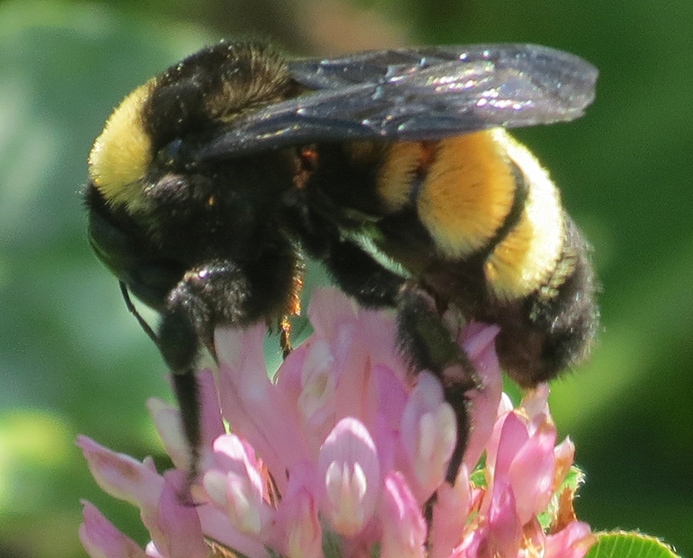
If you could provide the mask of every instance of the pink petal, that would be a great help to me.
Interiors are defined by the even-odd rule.
[[[382,537],[380,554],[381,558],[416,558],[425,556],[426,529],[426,523],[422,515],[420,506],[413,494],[409,489],[403,476],[397,472],[390,472],[385,479],[384,489],[379,509],[383,532]]]
[[[217,542],[248,557],[269,558],[270,555],[265,546],[265,541],[261,538],[254,536],[250,536],[239,531],[232,525],[228,517],[224,512],[213,506],[207,505],[199,506],[198,513],[205,535]]]
[[[312,335],[299,345],[293,349],[285,359],[280,367],[282,371],[276,373],[274,378],[277,386],[282,392],[287,394],[289,401],[294,402],[297,400],[301,392],[302,376],[306,360],[311,349],[311,345],[315,342],[316,336]],[[330,350],[326,349],[327,353]]]
[[[280,550],[282,555],[288,558],[321,558],[323,533],[318,514],[316,499],[312,485],[315,473],[304,467],[302,471],[293,469],[287,490],[283,496],[277,511],[276,522],[273,531],[274,538],[272,547]]]
[[[325,516],[331,523],[334,530],[346,536],[352,536],[358,533],[372,517],[379,494],[380,474],[378,458],[375,445],[366,428],[355,418],[345,418],[338,423],[323,445],[318,458],[318,478],[323,479],[320,506]]]
[[[389,366],[383,365],[375,365],[374,371],[376,386],[378,397],[378,412],[382,420],[389,426],[391,430],[399,430],[401,423],[401,418],[408,400],[411,389],[409,382],[405,383],[398,372]]]
[[[333,404],[336,380],[335,376],[332,372],[334,361],[329,345],[323,340],[317,339],[309,345],[309,349],[306,353],[301,371],[300,386],[300,391],[298,395],[298,403],[306,423],[313,414],[323,406]]]
[[[151,398],[147,400],[147,408],[152,419],[154,421],[157,432],[164,445],[166,452],[171,459],[175,467],[182,470],[189,470],[191,465],[190,460],[191,457],[190,448],[184,435],[181,422],[180,413],[176,408],[157,398]]]
[[[226,512],[232,525],[242,533],[258,536],[271,519],[272,512],[264,499],[264,480],[253,460],[248,454],[249,449],[236,435],[226,435],[218,437],[214,444],[215,456],[220,467],[206,471],[203,480],[205,490],[214,503]]]
[[[186,482],[184,474],[180,471],[173,470],[166,473],[164,484],[156,514],[149,518],[143,513],[143,521],[150,532],[154,543],[158,551],[168,558],[206,558],[210,552],[205,543],[196,507],[182,503],[180,496],[182,488]]]
[[[423,504],[444,480],[447,466],[456,443],[456,420],[454,412],[449,404],[444,401],[443,391],[440,382],[431,373],[423,371],[419,374],[417,384],[413,391],[402,416],[401,431],[401,442],[416,482],[413,485],[419,503]]]
[[[200,401],[201,413],[200,419],[201,423],[202,441],[201,446],[206,447],[210,447],[215,439],[226,432],[223,422],[218,395],[213,372],[207,368],[197,373],[197,379],[199,392],[198,396]]]
[[[522,527],[516,513],[515,499],[511,487],[507,482],[502,481],[494,483],[491,505],[487,517],[487,527],[485,535],[485,539],[482,543],[484,550],[483,554],[489,556],[517,556],[522,540]]]
[[[395,345],[394,334],[395,328],[393,315],[380,311],[370,311],[359,307],[342,293],[334,289],[321,289],[314,292],[308,312],[315,329],[315,339],[323,340],[329,348],[332,373],[336,380],[336,389],[334,402],[336,420],[350,416],[358,417],[369,429],[373,427],[378,406],[377,392],[374,388],[374,368],[382,364],[400,372],[402,380],[406,374],[406,368]]]
[[[267,378],[267,370],[264,356],[263,341],[266,331],[266,325],[259,323],[246,328],[230,327],[217,327],[214,333],[214,345],[218,360],[227,366],[249,375],[255,375]]]
[[[309,442],[312,455],[317,455],[320,446],[336,423],[336,413],[335,396],[337,377],[333,370],[334,359],[327,342],[319,338],[314,338],[305,344],[306,350],[300,372],[299,389],[296,399],[297,408],[303,424],[306,438]],[[284,373],[282,365],[279,377],[283,377]],[[291,365],[288,361],[285,365]]]
[[[507,475],[509,469],[515,457],[520,450],[529,439],[528,427],[525,421],[513,411],[498,421],[493,429],[498,431],[497,442],[497,446],[494,447],[489,444],[487,448],[488,454],[487,458],[488,460],[487,465],[493,473],[494,477]],[[492,436],[492,441],[495,437],[496,436]]]
[[[432,524],[429,536],[430,549],[429,558],[448,558],[454,548],[460,544],[470,509],[472,496],[471,495],[467,468],[463,463],[453,486],[448,483],[444,483],[437,489],[437,500],[433,508]]]
[[[337,381],[335,396],[335,416],[337,420],[349,417],[356,417],[368,428],[372,428],[375,424],[378,402],[378,398],[373,367],[373,356],[370,350],[374,348],[371,340],[363,337],[363,333],[356,328],[356,324],[343,325],[344,333],[344,342],[348,349],[340,356],[336,356],[332,371],[336,375]]]
[[[553,492],[554,474],[555,470],[553,453],[556,436],[556,431],[552,424],[546,424],[539,428],[517,453],[507,473],[515,496],[518,514],[522,523],[526,523],[532,517],[540,513],[548,506]]]
[[[544,383],[531,390],[527,391],[524,396],[520,405],[524,410],[532,423],[538,416],[540,420],[545,420],[539,415],[549,415],[548,399],[550,392],[548,384]]]
[[[302,434],[295,408],[286,397],[267,377],[262,344],[265,328],[262,323],[245,330],[218,328],[215,332],[215,345],[219,359],[219,386],[223,415],[233,426],[234,432],[241,434],[249,441],[272,472],[280,491],[285,487],[285,471],[294,463],[305,460],[309,455],[309,449]]]
[[[341,351],[348,349],[350,342],[343,335],[354,335],[349,330],[358,332],[366,342],[374,363],[381,363],[405,372],[406,368],[394,343],[395,322],[393,313],[366,309],[360,306],[352,299],[336,288],[321,288],[313,291],[307,313],[316,336],[327,341],[337,358],[343,358]]]
[[[354,301],[336,289],[315,289],[312,294],[307,313],[314,330],[318,337],[325,338],[332,346],[336,346],[337,332],[341,324],[354,320],[358,312],[358,306]]]
[[[483,388],[479,391],[474,391],[469,394],[470,407],[470,421],[472,429],[465,453],[464,461],[468,468],[473,468],[477,463],[492,432],[502,393],[502,375],[495,349],[495,339],[500,329],[496,326],[489,326],[472,321],[467,327],[463,328],[460,337],[461,345],[472,362],[476,370]]]
[[[397,456],[396,454],[401,454],[399,431],[393,431],[385,421],[382,416],[377,416],[376,424],[372,429],[372,434],[376,446],[380,471],[386,471],[400,469],[396,464],[404,459],[401,455]]]
[[[367,340],[373,364],[381,364],[390,368],[399,374],[401,381],[409,381],[409,370],[396,341],[396,323],[394,313],[380,310],[370,310],[361,308],[359,315],[359,330],[362,339]]]
[[[510,415],[514,414],[514,406],[507,394],[503,393],[498,408],[497,416],[490,436],[486,444],[485,449],[486,455],[484,472],[489,489],[492,489],[493,479],[495,472],[501,438],[506,421]],[[484,505],[484,514],[488,504],[488,498]],[[508,452],[511,459],[512,457],[512,452]]]
[[[589,525],[582,522],[574,521],[557,533],[547,536],[546,540],[545,553],[545,558],[583,558],[587,553],[591,547],[597,540],[596,536],[592,534]]]
[[[145,552],[131,539],[118,530],[115,526],[106,519],[97,508],[87,501],[82,501],[84,522],[79,526],[79,536],[83,546],[91,558],[145,558]]]
[[[142,463],[125,454],[117,453],[97,443],[85,436],[78,436],[77,445],[82,449],[91,472],[99,486],[110,495],[136,505],[143,509],[156,509],[164,482],[162,477],[152,470],[146,463]]]

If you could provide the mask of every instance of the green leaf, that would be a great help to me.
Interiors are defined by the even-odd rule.
[[[591,548],[585,558],[677,558],[678,556],[671,547],[654,537],[635,532],[617,532],[597,533],[598,541]]]

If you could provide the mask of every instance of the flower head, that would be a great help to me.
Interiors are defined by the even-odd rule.
[[[178,411],[157,400],[148,405],[176,469],[159,475],[148,458],[143,463],[102,447],[83,436],[78,442],[99,485],[109,493],[137,505],[153,540],[144,550],[120,533],[87,502],[80,536],[90,556],[204,556],[225,549],[248,556],[325,557],[339,556],[432,557],[539,556],[581,558],[593,542],[589,527],[577,521],[572,510],[573,485],[568,486],[574,448],[568,440],[556,446],[556,432],[547,405],[548,390],[544,385],[529,394],[517,409],[502,392],[501,375],[494,349],[497,327],[471,323],[460,334],[460,346],[466,351],[481,377],[483,389],[470,394],[471,438],[454,486],[445,482],[446,467],[455,446],[457,421],[436,376],[424,371],[412,378],[396,349],[392,315],[361,309],[337,291],[325,290],[314,294],[309,310],[315,333],[288,356],[271,382],[262,354],[263,325],[241,330],[217,329],[214,342],[220,366],[215,376],[209,369],[198,373],[203,417],[199,477],[192,487],[193,507],[180,498],[188,462]],[[230,423],[230,433],[224,431],[222,418]]]

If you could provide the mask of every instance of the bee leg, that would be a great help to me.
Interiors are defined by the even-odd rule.
[[[301,240],[301,246],[310,256],[323,263],[334,281],[344,293],[354,298],[365,307],[395,307],[397,294],[404,282],[403,277],[386,268],[354,241],[344,237],[337,226],[316,212],[310,210],[310,205],[303,191],[292,190],[285,212],[290,222],[290,227]]]
[[[439,311],[431,296],[424,290],[384,267],[354,242],[335,240],[324,258],[324,262],[341,289],[367,307],[395,306],[398,314],[398,340],[400,349],[414,371],[429,370],[438,376],[443,386],[446,401],[453,407],[457,420],[457,442],[449,463],[446,478],[452,485],[456,477],[467,445],[470,426],[469,421],[467,392],[479,387],[478,377],[472,364],[453,338],[451,333],[443,322]]]
[[[187,366],[190,361],[195,362],[198,350],[197,341],[192,348],[189,341],[194,338],[194,333],[186,330],[187,319],[168,314],[167,325],[168,332],[163,337],[164,343],[139,313],[130,297],[127,286],[124,282],[120,281],[121,292],[126,304],[127,309],[133,314],[140,325],[150,338],[165,356],[167,364],[175,371],[184,371],[174,374],[173,379],[174,390],[181,407],[183,427],[192,452],[192,462],[191,479],[195,476],[194,467],[198,459],[197,450],[199,443],[199,429],[193,426],[199,422],[199,414],[197,398],[198,387],[195,381],[194,368]],[[189,398],[192,403],[180,403]],[[181,335],[184,343],[179,343]]]
[[[196,366],[201,350],[201,345],[195,324],[195,320],[185,306],[185,300],[192,300],[192,294],[188,291],[186,282],[182,281],[171,294],[173,299],[161,315],[158,331],[158,347],[167,365],[172,372],[172,383],[180,411],[183,430],[191,454],[190,458],[188,476],[191,483],[197,475],[197,467],[201,440],[199,398],[199,390],[196,378]]]
[[[347,240],[337,239],[331,245],[323,260],[334,280],[345,293],[353,297],[361,304],[366,307],[395,306],[398,294],[404,283],[405,279],[384,267],[358,245]]]
[[[203,346],[207,346],[213,353],[213,339],[215,327],[224,325],[241,327],[259,320],[268,315],[280,314],[286,304],[286,294],[293,283],[296,269],[296,259],[290,251],[275,250],[259,256],[255,264],[257,268],[248,266],[242,267],[229,260],[213,260],[189,271],[168,295],[165,306],[161,312],[161,319],[158,330],[158,346],[167,364],[173,372],[173,386],[179,404],[184,433],[191,452],[190,481],[196,477],[201,439],[200,423],[199,392],[195,376],[197,361]],[[256,275],[267,275],[268,268],[273,270],[271,277],[263,282],[257,281]],[[269,267],[268,260],[275,266]]]
[[[142,329],[155,344],[158,348],[159,340],[156,334],[151,327],[141,315],[132,301],[127,284],[121,280],[119,283],[120,290],[128,311],[133,315]]]
[[[480,383],[474,366],[455,341],[452,334],[443,322],[439,311],[430,295],[420,287],[407,282],[400,291],[397,299],[398,321],[398,336],[401,349],[415,371],[430,370],[439,378],[442,384],[446,401],[453,407],[457,421],[457,442],[449,463],[446,478],[447,482],[454,483],[466,449],[470,428],[467,392],[479,388]]]

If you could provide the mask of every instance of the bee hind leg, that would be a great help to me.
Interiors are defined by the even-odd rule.
[[[397,298],[398,324],[398,337],[401,350],[415,371],[428,370],[435,374],[442,383],[445,399],[452,407],[456,415],[457,441],[449,463],[446,478],[449,483],[454,484],[466,449],[470,430],[468,392],[481,386],[474,366],[454,338],[452,333],[444,323],[440,312],[430,294],[414,284],[407,282],[400,291]]]
[[[334,239],[323,257],[323,261],[342,290],[355,298],[366,307],[393,306],[397,312],[397,336],[399,348],[413,371],[429,370],[437,376],[443,385],[445,398],[455,411],[457,431],[457,442],[449,463],[446,479],[453,485],[467,445],[470,426],[469,422],[467,392],[480,386],[477,375],[472,364],[458,345],[443,321],[440,311],[428,292],[385,267],[355,243],[347,240]]]

